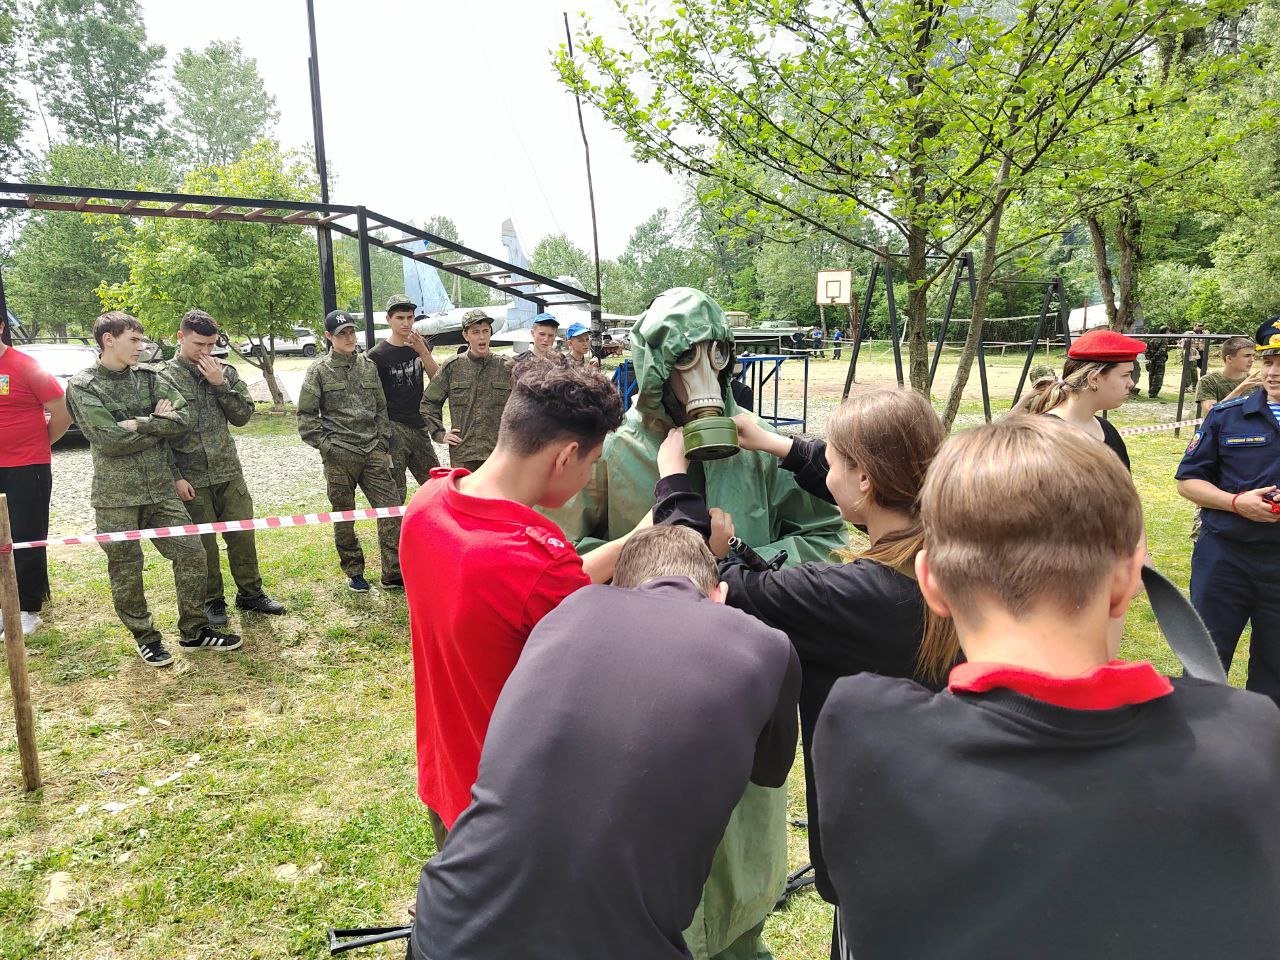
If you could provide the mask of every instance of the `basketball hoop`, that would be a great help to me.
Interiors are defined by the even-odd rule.
[[[852,270],[821,270],[817,272],[816,296],[815,303],[820,306],[849,305],[852,301]]]

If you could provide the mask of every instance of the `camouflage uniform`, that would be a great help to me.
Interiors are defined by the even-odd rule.
[[[373,507],[401,506],[389,461],[392,433],[378,371],[372,361],[359,354],[345,355],[333,352],[309,366],[297,403],[300,436],[305,442],[320,450],[330,502],[335,510],[353,510],[357,485]],[[364,556],[351,522],[333,524],[335,543],[343,573],[350,578],[364,575]],[[400,579],[398,548],[401,522],[398,517],[377,520],[383,582]]]
[[[391,420],[392,438],[392,470],[399,501],[403,505],[407,495],[406,468],[420,485],[426,482],[432,469],[439,467],[439,461],[427,429]]]
[[[431,437],[435,442],[443,442],[446,432],[443,421],[443,407],[446,399],[449,403],[451,428],[461,434],[462,442],[450,448],[451,466],[473,470],[486,460],[495,447],[502,412],[511,393],[511,361],[491,353],[480,359],[475,359],[467,352],[446,359],[424,393],[421,410]]]
[[[1146,355],[1148,361],[1149,397],[1157,398],[1162,388],[1168,356],[1170,349],[1170,341],[1161,339],[1154,339],[1147,342]]]
[[[174,488],[174,477],[166,442],[186,433],[189,413],[183,396],[161,377],[159,369],[146,364],[116,372],[98,364],[73,376],[67,387],[67,402],[75,421],[91,446],[93,475],[91,499],[99,532],[113,532],[159,526],[183,526],[191,521]],[[153,625],[143,589],[143,554],[139,541],[101,544],[107,556],[112,597],[116,612],[139,646],[161,641],[161,636]],[[153,540],[156,550],[173,564],[181,637],[194,638],[207,623],[203,609],[206,575],[205,555],[199,543],[189,536]],[[168,399],[174,407],[172,414],[156,415],[153,410],[160,399]],[[133,418],[138,423],[136,432],[119,427],[120,422]]]
[[[223,363],[224,383],[218,386],[210,385],[196,365],[178,354],[165,365],[164,378],[183,396],[188,407],[190,430],[186,435],[171,442],[177,477],[190,483],[195,491],[195,499],[185,504],[192,520],[198,523],[251,519],[254,513],[253,501],[247,489],[234,441],[229,432],[228,423],[243,427],[256,409],[246,386],[232,365]],[[250,531],[223,533],[231,572],[241,598],[256,598],[263,594],[254,534]],[[216,534],[206,534],[201,537],[207,560],[206,602],[224,600],[223,580]]]

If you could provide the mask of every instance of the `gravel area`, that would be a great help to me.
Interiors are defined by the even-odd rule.
[[[259,437],[237,436],[236,441],[242,468],[259,516],[328,508],[319,453],[293,435]],[[72,439],[59,444],[52,454],[53,488],[50,529],[53,536],[80,535],[95,532],[94,512],[89,502],[92,466],[88,443],[79,439]],[[444,464],[448,462],[443,446],[437,445],[437,454]],[[410,477],[410,491],[416,488]]]

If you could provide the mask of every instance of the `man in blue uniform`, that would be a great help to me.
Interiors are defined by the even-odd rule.
[[[1246,688],[1270,696],[1280,704],[1280,550],[1280,491],[1280,352],[1280,317],[1272,317],[1258,329],[1254,346],[1261,363],[1261,387],[1246,396],[1216,404],[1190,442],[1176,474],[1179,493],[1201,507],[1203,530],[1192,555],[1191,600],[1210,631],[1225,668],[1229,667],[1246,621],[1253,627]]]

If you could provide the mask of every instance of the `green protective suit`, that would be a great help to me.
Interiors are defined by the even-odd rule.
[[[587,486],[565,506],[549,514],[584,553],[631,530],[654,503],[658,447],[674,424],[663,405],[661,396],[676,357],[703,339],[734,340],[723,310],[706,293],[678,287],[661,295],[632,327],[631,348],[639,391],[620,428],[606,438],[603,453]],[[700,960],[720,954],[761,924],[782,892],[787,871],[786,790],[749,786],[734,813],[717,853],[694,922],[684,936],[694,957]],[[785,548],[789,565],[827,558],[849,542],[837,509],[804,493],[774,457],[760,452],[742,451],[727,459],[690,464],[689,478],[703,491],[708,503],[731,513],[736,534],[768,559]],[[732,363],[722,377],[728,417],[738,412],[726,384]]]

